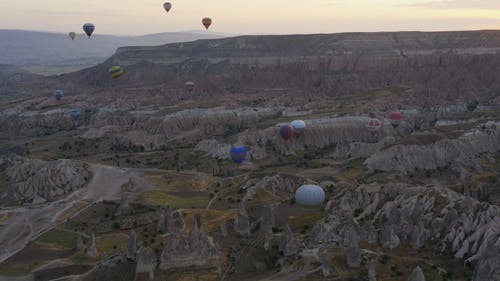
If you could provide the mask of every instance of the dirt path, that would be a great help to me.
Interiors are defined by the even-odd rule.
[[[4,261],[24,248],[28,243],[54,227],[57,226],[57,218],[76,203],[83,200],[90,202],[98,202],[104,200],[115,200],[120,198],[121,190],[121,186],[129,181],[129,177],[135,174],[128,170],[123,170],[115,167],[100,165],[91,165],[91,170],[93,174],[92,180],[83,188],[58,201],[31,207],[23,207],[0,210],[0,217],[5,213],[9,213],[9,219],[0,226],[0,263]]]

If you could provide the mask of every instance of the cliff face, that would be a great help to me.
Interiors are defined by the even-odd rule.
[[[201,92],[250,92],[255,89],[283,89],[304,91],[332,96],[343,96],[363,91],[397,85],[406,85],[413,88],[413,102],[426,103],[454,99],[465,99],[486,89],[494,89],[500,86],[497,80],[497,68],[500,58],[497,52],[500,48],[499,31],[476,31],[472,32],[435,32],[365,33],[265,36],[247,36],[173,44],[156,47],[127,47],[118,49],[115,55],[99,66],[68,75],[68,79],[98,88],[112,86],[107,70],[110,65],[122,65],[126,71],[119,86],[144,85],[162,85],[166,83],[176,88],[182,87],[184,81],[195,80]]]
[[[439,168],[450,168],[459,174],[462,178],[466,179],[469,175],[465,167],[479,173],[483,171],[480,159],[483,154],[495,155],[499,151],[500,145],[500,127],[493,123],[471,131],[466,133],[457,139],[444,139],[428,145],[396,145],[388,149],[381,150],[368,158],[365,162],[365,164],[370,172],[377,171],[398,171],[404,174],[409,173],[413,173],[418,170],[435,170]]]
[[[39,160],[16,157],[14,158],[8,158],[0,159],[0,164],[7,164],[6,174],[10,182],[10,186],[1,198],[5,201],[11,203],[19,203],[23,204],[40,203],[53,200],[76,190],[84,185],[90,178],[90,173],[88,169],[88,165],[82,162],[63,159],[47,162]]]

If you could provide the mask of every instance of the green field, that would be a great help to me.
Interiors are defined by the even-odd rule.
[[[207,206],[210,199],[209,192],[204,192],[194,193],[190,197],[184,196],[177,196],[167,192],[158,190],[153,190],[144,192],[139,195],[138,201],[147,205],[154,206],[170,206],[175,209],[190,208],[204,208]]]
[[[58,248],[63,249],[72,249],[76,247],[77,241],[77,235],[73,232],[61,229],[55,228],[44,234],[37,239],[35,243],[42,245],[46,245],[50,247]]]

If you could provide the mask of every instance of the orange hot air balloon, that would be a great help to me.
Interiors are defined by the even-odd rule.
[[[195,87],[195,83],[191,81],[189,81],[185,83],[185,87],[188,92],[193,92]]]
[[[208,29],[211,25],[212,23],[212,19],[208,17],[206,17],[202,19],[202,23],[205,27],[208,31]]]

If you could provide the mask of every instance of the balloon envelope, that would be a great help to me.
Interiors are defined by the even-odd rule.
[[[108,71],[110,75],[113,79],[116,79],[123,75],[123,71],[121,67],[119,66],[112,66]]]
[[[303,185],[296,190],[295,197],[296,203],[306,206],[319,206],[323,204],[325,200],[325,193],[323,189],[319,186],[315,185]]]
[[[74,109],[70,111],[70,115],[72,119],[76,121],[79,117],[80,117],[81,113],[80,109]]]
[[[388,116],[389,119],[395,121],[402,121],[403,119],[403,114],[400,112],[391,112]]]
[[[61,90],[55,90],[54,92],[54,96],[57,100],[61,100],[61,99],[63,96],[63,91]]]
[[[172,6],[173,5],[169,2],[165,2],[163,6],[164,8],[167,12],[167,13],[171,10]]]
[[[283,125],[281,125],[279,131],[280,136],[286,141],[288,141],[293,134],[293,129],[291,125],[285,124]]]
[[[190,92],[194,91],[195,87],[195,83],[191,81],[189,81],[185,83],[185,87],[188,92]]]
[[[91,23],[87,23],[83,25],[83,29],[84,31],[88,36],[90,38],[95,29],[95,26]]]
[[[212,22],[212,19],[208,17],[206,17],[202,19],[202,23],[205,27],[207,29],[211,26]]]
[[[69,35],[69,36],[73,41],[76,37],[76,33],[74,32],[70,32]]]
[[[238,164],[240,164],[245,161],[246,156],[247,152],[246,148],[243,146],[233,146],[230,151],[231,160],[234,162]]]
[[[375,118],[370,118],[368,121],[367,128],[369,132],[373,135],[375,135],[379,133],[381,126],[381,121]]]
[[[295,120],[291,122],[291,125],[295,134],[296,135],[300,135],[304,134],[306,126],[305,122],[302,120]]]
[[[403,119],[404,117],[402,113],[400,112],[391,112],[388,116],[388,118],[393,126],[395,127],[399,125]]]

